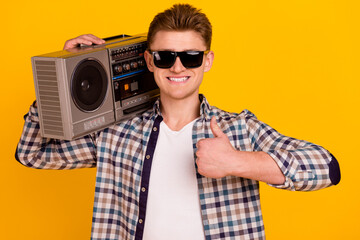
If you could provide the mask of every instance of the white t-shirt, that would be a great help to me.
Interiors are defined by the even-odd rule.
[[[146,240],[185,240],[198,240],[205,239],[204,234],[201,216],[195,167],[192,143],[192,128],[195,120],[178,131],[173,131],[162,121],[160,125],[160,130],[151,169],[148,197],[143,239]]]

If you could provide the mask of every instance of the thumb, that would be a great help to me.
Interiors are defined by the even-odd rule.
[[[222,131],[218,125],[216,121],[216,119],[214,115],[211,119],[210,123],[210,127],[212,132],[215,138],[216,137],[221,137],[226,136]]]

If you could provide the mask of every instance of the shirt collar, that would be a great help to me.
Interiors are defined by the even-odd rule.
[[[203,94],[199,94],[200,106],[200,118],[203,119],[209,119],[211,118],[210,113],[211,113],[210,108],[211,108],[210,105],[207,100]]]
[[[160,97],[158,97],[153,106],[153,112],[154,112],[156,116],[161,116],[160,103]]]
[[[200,108],[200,118],[203,119],[210,119],[210,108],[211,108],[207,100],[203,94],[199,94]],[[153,106],[153,112],[154,112],[156,116],[161,116],[160,103],[160,98],[158,98],[155,102]]]

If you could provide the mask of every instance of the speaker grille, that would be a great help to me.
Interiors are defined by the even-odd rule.
[[[43,130],[45,135],[64,136],[62,121],[58,83],[56,71],[56,66],[55,61],[49,61],[35,60],[35,68],[37,80],[38,88],[38,101],[40,101],[41,111],[43,123]]]

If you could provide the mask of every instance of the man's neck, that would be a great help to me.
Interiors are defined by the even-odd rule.
[[[161,111],[163,116],[163,120],[167,126],[171,129],[175,131],[179,131],[186,125],[200,116],[200,103],[199,98],[197,93],[187,98],[179,100],[177,99],[171,99],[164,97],[162,97],[160,93],[160,103]]]

